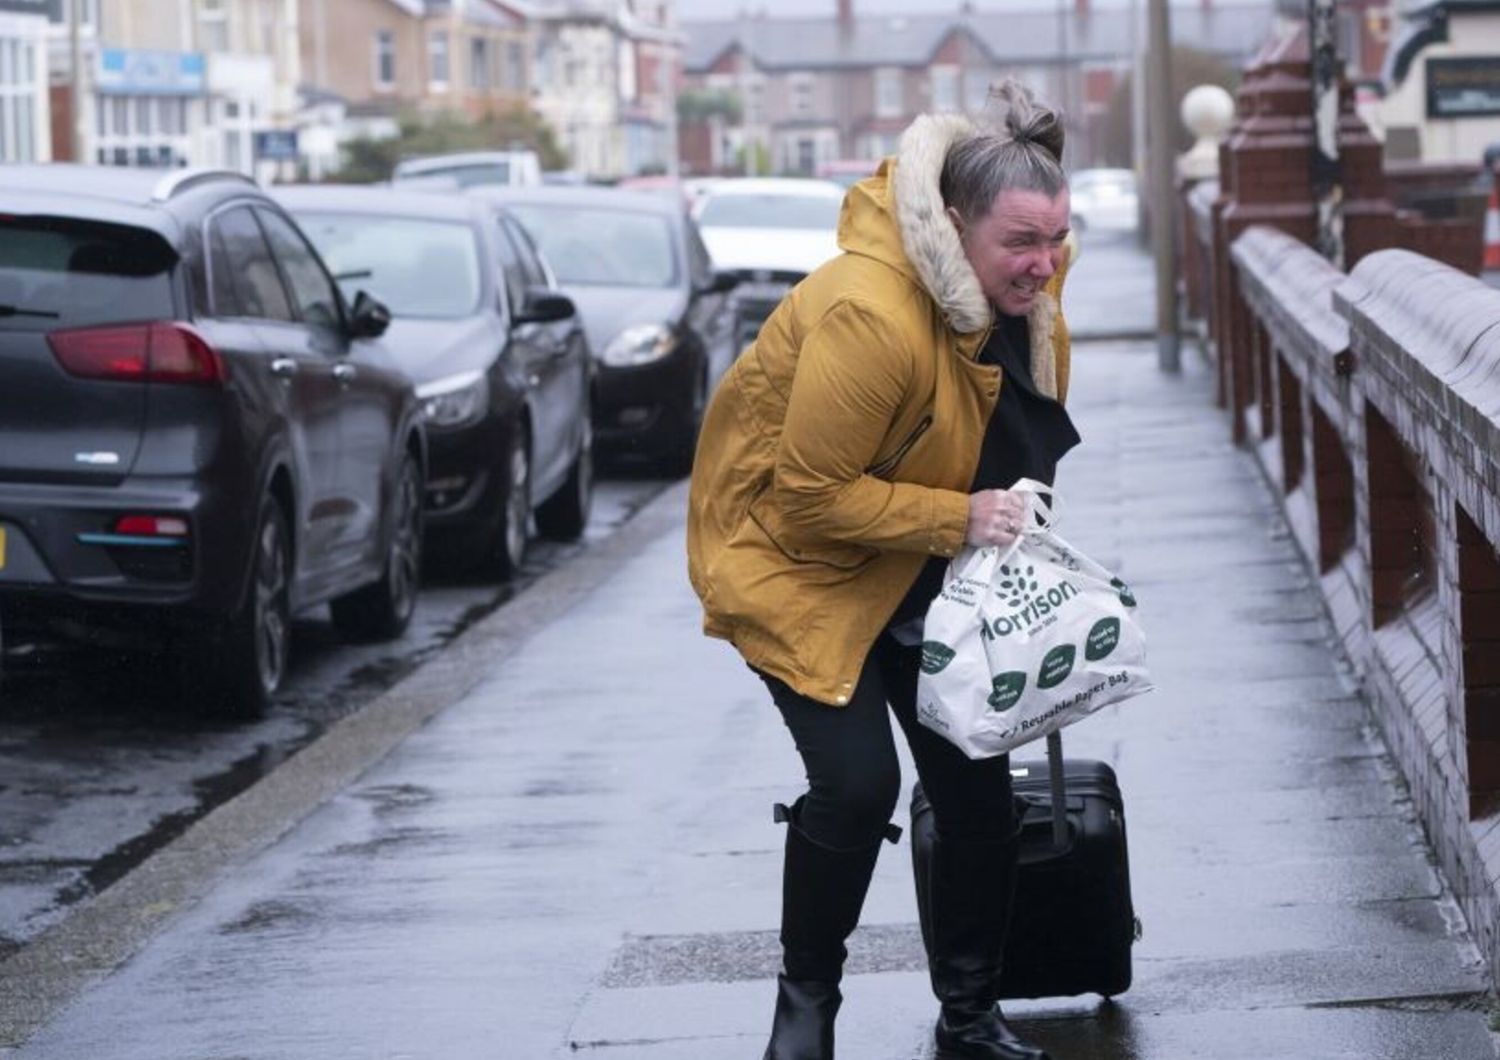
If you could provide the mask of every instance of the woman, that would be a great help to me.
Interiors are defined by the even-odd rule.
[[[690,578],[705,607],[705,632],[730,640],[767,685],[804,760],[810,789],[776,817],[786,823],[782,924],[783,966],[767,1060],[830,1060],[846,939],[856,925],[882,839],[888,832],[901,781],[887,707],[904,731],[934,813],[936,838],[917,898],[929,916],[931,980],[942,1009],[935,1030],[938,1060],[1045,1060],[1046,1054],[1014,1037],[995,1003],[1018,846],[1007,758],[973,761],[917,722],[914,707],[923,614],[939,590],[946,563],[962,544],[1007,546],[1020,530],[1024,504],[1006,488],[1023,476],[1050,482],[1058,458],[1078,440],[1062,404],[1068,377],[1068,340],[1057,304],[1067,260],[1069,206],[1058,117],[1013,80],[992,90],[993,119],[985,129],[960,116],[920,117],[903,136],[898,156],[848,193],[839,225],[840,255],[790,291],[721,383],[704,420],[691,483],[688,546]]]

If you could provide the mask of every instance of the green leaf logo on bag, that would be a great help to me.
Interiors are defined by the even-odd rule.
[[[1037,685],[1038,689],[1048,689],[1060,684],[1070,674],[1074,664],[1076,649],[1072,644],[1065,644],[1054,648],[1043,658],[1038,677]]]
[[[930,675],[939,673],[950,663],[956,654],[954,649],[938,641],[924,641],[921,646],[922,655],[920,665],[922,671]]]
[[[1033,566],[1027,565],[1024,569],[1001,565],[998,571],[999,579],[995,584],[996,594],[1005,597],[1007,606],[1014,608],[1022,606],[1039,587]]]
[[[1085,658],[1090,661],[1097,661],[1106,657],[1119,646],[1121,626],[1118,618],[1109,617],[1097,621],[1088,633],[1085,644]]]
[[[1117,577],[1112,577],[1110,583],[1116,590],[1119,598],[1126,607],[1133,607],[1137,606],[1137,601],[1126,584]]]
[[[992,693],[987,699],[988,704],[996,711],[1003,711],[1014,705],[1019,699],[1024,691],[1027,681],[1027,674],[1018,670],[993,676]]]

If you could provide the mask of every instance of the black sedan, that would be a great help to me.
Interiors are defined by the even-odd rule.
[[[708,394],[735,355],[727,293],[737,281],[716,270],[679,197],[616,189],[544,187],[471,189],[469,195],[504,204],[532,234],[560,283],[580,307],[598,365],[593,414],[602,456],[645,456],[672,474],[689,469]]]
[[[430,446],[430,471],[426,486],[426,528],[434,550],[491,574],[510,575],[522,563],[532,517],[541,533],[556,539],[575,539],[586,527],[592,498],[591,362],[587,340],[572,302],[557,290],[524,229],[499,206],[475,199],[369,187],[321,186],[276,189],[273,194],[296,217],[347,292],[368,291],[389,307],[393,318],[385,340],[417,385]]]
[[[392,637],[404,631],[417,601],[426,442],[412,385],[379,339],[389,315],[369,296],[348,303],[294,222],[250,180],[235,173],[66,166],[0,166],[0,595],[9,634],[26,626],[61,631],[96,645],[153,649],[183,667],[192,689],[184,700],[211,711],[244,716],[262,711],[286,672],[293,612],[329,601],[336,625],[357,637]]]

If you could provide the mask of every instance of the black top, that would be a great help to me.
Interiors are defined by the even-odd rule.
[[[1000,366],[1002,374],[1000,394],[986,428],[976,472],[970,490],[1007,489],[1023,477],[1052,485],[1058,461],[1081,440],[1064,406],[1039,392],[1030,372],[1029,333],[1026,318],[999,314],[996,326],[977,358],[979,363]],[[895,626],[923,615],[940,591],[948,560],[935,556],[927,561],[907,596],[900,602],[889,624]]]

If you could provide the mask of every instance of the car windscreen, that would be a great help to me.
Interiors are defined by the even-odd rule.
[[[9,215],[0,210],[0,330],[33,331],[175,317],[170,276],[178,256],[157,232],[130,226],[56,217]]]
[[[484,185],[506,185],[510,183],[510,166],[508,162],[492,162],[446,166],[425,167],[396,175],[395,183],[438,177],[449,179],[461,188]]]
[[[383,302],[396,317],[455,319],[472,315],[478,310],[482,292],[482,272],[476,234],[468,223],[375,215],[294,211],[297,221],[326,262],[350,303],[361,289]]]
[[[723,227],[805,229],[833,231],[837,228],[841,204],[841,198],[780,194],[736,193],[710,194],[703,203],[698,219],[700,227]]]
[[[670,221],[659,214],[619,209],[513,203],[507,206],[527,230],[562,284],[657,288],[670,287],[678,283],[678,267]]]

